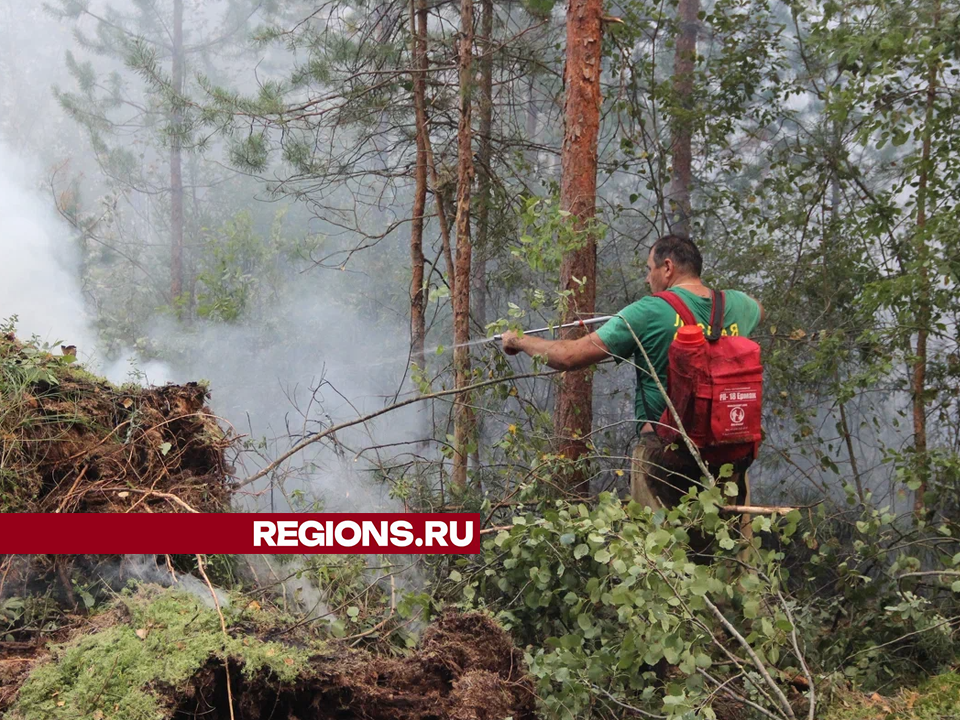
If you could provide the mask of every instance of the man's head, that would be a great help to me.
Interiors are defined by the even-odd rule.
[[[647,262],[648,271],[646,281],[654,293],[663,291],[682,281],[699,279],[703,263],[701,254],[694,241],[671,234],[659,238],[651,248]]]

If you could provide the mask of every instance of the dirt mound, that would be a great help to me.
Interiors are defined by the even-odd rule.
[[[72,356],[54,355],[35,345],[23,344],[9,335],[0,337],[0,473],[0,510],[7,512],[70,512],[189,511],[214,512],[221,509],[230,495],[223,453],[231,443],[206,405],[207,388],[194,383],[145,389],[134,385],[116,387],[76,366]]]

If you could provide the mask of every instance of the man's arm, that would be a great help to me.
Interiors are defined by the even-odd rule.
[[[511,331],[503,334],[502,342],[504,351],[510,356],[523,352],[531,356],[543,356],[546,360],[546,364],[551,368],[564,371],[581,369],[597,363],[609,357],[610,353],[604,343],[595,332],[574,340],[549,340],[530,335],[521,336]]]

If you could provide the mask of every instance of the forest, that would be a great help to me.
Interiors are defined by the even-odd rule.
[[[20,720],[74,719],[483,720],[658,718],[673,720],[935,720],[960,717],[960,8],[956,0],[383,0],[0,0],[0,513],[474,512],[484,520],[479,555],[0,555],[0,716]],[[546,357],[506,354],[499,335],[537,329],[540,337],[573,340],[647,295],[651,247],[665,234],[694,239],[703,256],[703,284],[756,297],[764,313],[752,334],[763,360],[762,444],[745,480],[728,464],[707,467],[676,505],[652,508],[631,499],[631,458],[639,438],[635,386],[646,367],[603,361],[584,369],[560,369]]]

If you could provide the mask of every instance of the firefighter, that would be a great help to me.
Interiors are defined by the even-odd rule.
[[[666,384],[669,346],[682,322],[678,313],[666,302],[651,295],[630,304],[597,330],[577,339],[551,340],[506,331],[502,338],[503,351],[509,355],[523,353],[544,358],[549,367],[560,370],[576,370],[588,367],[612,356],[618,363],[631,360],[636,369],[635,411],[639,436],[631,461],[631,493],[635,501],[653,508],[675,506],[703,474],[685,446],[665,442],[654,430],[666,406],[666,401],[651,374],[637,344],[641,343],[662,383]],[[703,258],[693,240],[667,234],[655,242],[648,255],[646,281],[653,293],[668,291],[679,295],[702,327],[709,328],[712,292],[701,280]],[[724,291],[725,302],[721,334],[748,336],[764,318],[763,308],[758,301],[739,291]],[[740,481],[742,503],[747,500],[745,482]]]

